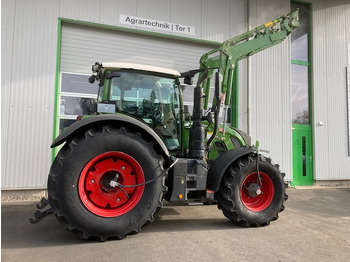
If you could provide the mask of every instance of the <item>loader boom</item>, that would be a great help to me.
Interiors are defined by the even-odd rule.
[[[241,60],[256,53],[280,43],[296,28],[299,26],[299,11],[298,10],[270,21],[255,28],[247,32],[227,40],[219,47],[202,55],[200,62],[201,69],[208,69],[208,75],[202,86],[204,89],[205,96],[204,107],[207,108],[209,99],[209,94],[211,79],[213,75],[213,71],[217,68],[222,76],[221,92],[224,96],[225,105],[231,104],[231,98],[232,88],[234,80],[234,75],[236,63]]]

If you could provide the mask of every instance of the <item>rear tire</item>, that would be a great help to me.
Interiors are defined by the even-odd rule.
[[[278,213],[284,210],[284,203],[287,198],[285,191],[286,185],[283,179],[285,174],[280,172],[278,166],[273,164],[270,160],[259,154],[259,171],[261,178],[261,188],[258,187],[257,164],[257,154],[250,154],[241,158],[233,163],[226,171],[223,177],[219,190],[216,194],[216,198],[218,202],[218,208],[222,210],[224,215],[235,223],[245,227],[254,226],[256,227],[268,225],[272,221],[278,219]]]
[[[153,144],[145,141],[140,134],[131,133],[125,128],[115,128],[108,125],[97,129],[93,128],[82,134],[78,135],[64,145],[52,165],[48,180],[48,187],[49,201],[53,211],[60,222],[69,230],[77,234],[81,239],[96,238],[102,242],[110,238],[123,239],[126,235],[140,232],[142,226],[153,221],[153,216],[157,209],[162,206],[162,197],[165,190],[164,180],[161,176],[162,170],[162,159],[153,148]],[[120,186],[141,184],[157,177],[160,178],[148,184],[135,187],[124,187]]]

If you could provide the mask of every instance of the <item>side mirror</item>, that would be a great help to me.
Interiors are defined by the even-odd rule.
[[[89,83],[93,84],[95,82],[96,78],[96,76],[95,75],[91,75],[89,78]]]
[[[193,78],[190,76],[186,76],[184,79],[184,84],[189,85],[193,85]]]
[[[120,77],[121,75],[119,72],[115,71],[113,72],[112,72],[106,75],[106,79],[111,79],[115,77]]]

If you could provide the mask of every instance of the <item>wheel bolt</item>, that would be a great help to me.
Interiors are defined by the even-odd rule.
[[[119,202],[120,202],[120,198],[117,198],[116,201]]]
[[[125,170],[125,166],[120,167],[123,169],[121,170]]]
[[[95,183],[95,180],[92,179],[90,182],[93,184]]]

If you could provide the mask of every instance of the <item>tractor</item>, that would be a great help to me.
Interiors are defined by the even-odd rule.
[[[93,75],[88,79],[92,83],[98,80],[99,88],[94,113],[90,115],[84,115],[54,140],[52,147],[62,146],[52,164],[48,178],[48,203],[51,207],[44,212],[37,211],[35,223],[49,213],[53,213],[64,227],[84,239],[92,238],[102,241],[112,238],[123,239],[128,235],[138,233],[143,226],[154,221],[154,217],[163,205],[163,200],[190,204],[216,204],[227,218],[244,227],[256,227],[269,225],[283,209],[287,196],[285,190],[287,185],[284,181],[285,174],[280,171],[279,166],[260,153],[258,142],[252,146],[250,135],[227,123],[228,109],[232,103],[232,92],[237,62],[260,51],[282,42],[299,24],[297,10],[266,23],[240,35],[227,40],[219,47],[203,55],[200,59],[200,68],[181,73],[173,69],[129,63],[95,63],[92,67]],[[193,88],[193,114],[184,109],[183,88]]]

